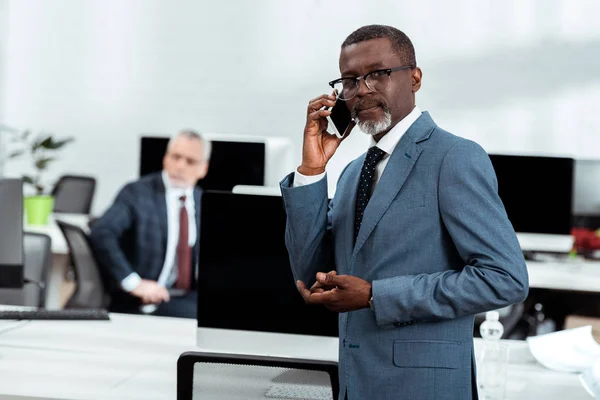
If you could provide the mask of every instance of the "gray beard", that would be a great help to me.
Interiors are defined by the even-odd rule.
[[[389,110],[384,109],[384,114],[382,119],[376,121],[370,120],[363,121],[356,117],[357,124],[361,131],[372,136],[374,136],[386,130],[390,127],[392,123],[391,114]]]
[[[358,113],[353,109],[351,113],[352,119],[356,122],[358,126],[361,131],[372,136],[374,136],[386,130],[390,127],[392,122],[391,117],[391,112],[387,106],[382,106],[384,114],[382,119],[375,121],[369,120],[363,121],[358,117]]]

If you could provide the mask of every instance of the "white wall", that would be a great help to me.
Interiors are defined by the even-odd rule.
[[[307,100],[328,91],[327,81],[338,77],[339,45],[352,30],[367,23],[388,23],[405,31],[414,42],[425,80],[417,101],[443,128],[478,141],[490,152],[516,152],[572,155],[599,159],[600,105],[600,3],[595,0],[470,0],[402,2],[396,0],[374,1],[276,0],[215,2],[191,0],[168,1],[154,0],[12,0],[9,9],[9,34],[3,90],[5,123],[13,126],[42,129],[78,138],[51,169],[50,178],[65,172],[93,173],[99,181],[94,213],[103,211],[123,183],[137,176],[139,134],[146,132],[172,132],[187,126],[201,131],[289,137],[295,141],[296,164],[299,160]],[[369,140],[363,135],[351,135],[330,165],[331,176],[335,176],[349,158],[364,152]],[[26,167],[20,163],[7,164],[6,171],[18,175]]]
[[[8,31],[8,0],[0,0],[0,126],[2,126],[4,119],[4,103],[5,81],[4,77],[6,62],[6,46],[8,41],[7,37]],[[5,139],[2,133],[0,131],[0,177],[2,177],[4,168],[3,156],[5,152]]]

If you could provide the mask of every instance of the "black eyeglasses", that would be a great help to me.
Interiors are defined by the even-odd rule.
[[[369,72],[361,77],[341,78],[329,82],[329,85],[336,91],[338,99],[345,100],[349,100],[356,96],[360,83],[361,78],[364,81],[368,89],[375,92],[384,92],[388,86],[391,79],[391,73],[400,70],[413,69],[415,66],[409,65],[402,66],[391,68],[381,69]]]

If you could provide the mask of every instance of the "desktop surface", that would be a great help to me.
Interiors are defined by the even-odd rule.
[[[208,348],[194,346],[196,322],[191,319],[121,314],[110,314],[111,321],[34,321],[18,324],[15,329],[0,330],[0,398],[51,398],[68,400],[96,398],[116,400],[173,400],[177,399],[176,386],[177,378],[175,365],[180,354],[187,351],[212,351]],[[511,347],[510,364],[506,400],[537,399],[558,399],[581,400],[592,399],[582,386],[576,374],[551,371],[536,363],[529,352],[526,341],[502,341]],[[476,355],[481,344],[481,339],[474,339]],[[332,351],[333,356],[337,360],[337,353]]]
[[[201,214],[200,255],[198,277],[198,327],[245,331],[332,337],[338,338],[338,314],[321,307],[316,307],[305,304],[296,287],[284,241],[286,216],[281,196],[236,194],[227,192],[207,191],[203,193]]]

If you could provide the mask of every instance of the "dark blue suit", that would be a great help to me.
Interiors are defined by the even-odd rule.
[[[154,173],[128,184],[119,192],[112,206],[91,226],[90,240],[99,264],[109,278],[108,286],[111,293],[111,310],[117,312],[137,312],[140,305],[139,300],[120,289],[120,282],[135,271],[143,279],[157,281],[164,265],[167,244],[168,226],[165,189],[161,173]],[[197,187],[194,190],[194,199],[196,211],[196,226],[199,227],[201,189]],[[196,266],[198,261],[199,235],[193,250],[192,265]],[[196,281],[192,276],[193,289]]]
[[[473,315],[523,301],[528,294],[528,274],[520,246],[498,194],[497,179],[487,153],[478,144],[443,131],[425,111],[405,133],[397,144],[365,210],[358,237],[354,242],[355,207],[360,174],[365,155],[359,157],[348,165],[339,178],[334,199],[328,200],[326,179],[300,187],[293,187],[294,174],[289,175],[281,184],[287,215],[286,241],[294,277],[312,286],[317,272],[336,269],[338,274],[348,274],[372,282],[373,307],[339,314],[339,360],[340,400],[346,391],[350,400],[361,399],[460,400],[477,398],[473,341]]]

